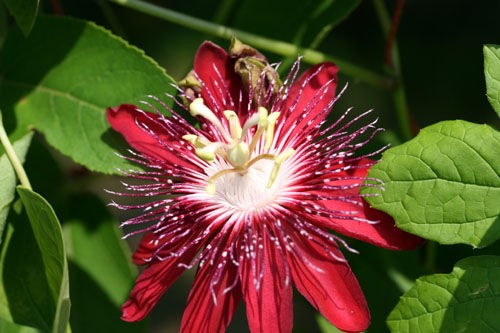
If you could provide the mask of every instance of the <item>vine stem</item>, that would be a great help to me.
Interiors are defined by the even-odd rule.
[[[395,14],[396,18],[392,21],[385,5],[384,0],[372,0],[377,14],[384,34],[387,40],[390,50],[386,50],[386,58],[388,53],[390,56],[390,69],[392,70],[395,81],[395,85],[393,91],[393,101],[395,108],[400,131],[402,136],[405,141],[412,139],[414,135],[413,134],[410,120],[410,116],[401,70],[398,46],[396,41],[395,41],[396,29],[399,22],[399,17],[403,8],[399,8]]]
[[[398,30],[400,20],[405,2],[405,0],[397,0],[393,15],[391,24],[389,29],[386,43],[385,56],[385,62],[388,67],[394,68],[392,57],[393,57],[393,53],[398,53],[397,50],[394,52],[393,43],[395,42],[397,30]]]
[[[275,53],[287,57],[301,54],[304,62],[314,64],[325,61],[331,61],[336,63],[341,69],[343,73],[377,87],[384,89],[392,89],[392,82],[391,78],[351,63],[345,60],[330,56],[316,50],[307,48],[302,50],[295,45],[283,41],[271,39],[261,36],[253,34],[194,17],[165,8],[140,0],[108,0],[115,3],[138,11],[188,28],[213,35],[220,38],[229,39],[236,37],[244,42],[248,43],[257,48]]]
[[[23,167],[22,164],[16,154],[3,125],[2,114],[0,109],[0,141],[15,171],[22,186],[30,190],[32,190],[31,184]]]

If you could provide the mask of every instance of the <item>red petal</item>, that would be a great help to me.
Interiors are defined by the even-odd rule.
[[[370,314],[362,291],[356,278],[347,263],[336,260],[328,256],[322,247],[311,241],[304,242],[301,236],[294,235],[295,253],[287,253],[289,263],[294,284],[296,288],[325,318],[342,331],[351,332],[362,332],[370,325]],[[330,250],[339,258],[344,258],[338,247]]]
[[[221,261],[217,261],[212,265],[207,261],[197,272],[193,286],[189,295],[187,303],[182,320],[181,328],[180,332],[189,333],[193,332],[200,333],[207,333],[224,332],[231,320],[234,312],[241,297],[240,287],[239,283],[231,290],[225,293],[224,291],[227,287],[231,286],[237,277],[237,268],[231,262],[224,266],[221,275],[216,284],[212,284],[216,270]],[[214,303],[214,293],[217,304]]]
[[[137,249],[133,255],[133,262],[138,265],[143,265],[148,263],[153,255],[159,247],[154,241],[158,239],[158,235],[150,232],[145,234],[142,238]]]
[[[312,128],[323,120],[328,113],[324,112],[329,103],[335,98],[337,82],[337,75],[338,69],[336,65],[332,63],[324,63],[313,66],[303,73],[300,77],[291,87],[283,108],[285,114],[282,114],[280,118],[285,119],[283,126],[283,134],[289,130],[293,131],[290,138],[302,132],[307,128]]]
[[[261,259],[259,255],[254,259],[250,259],[245,262],[240,276],[248,321],[251,332],[266,332],[270,333],[281,332],[285,333],[292,331],[293,323],[293,295],[291,285],[292,281],[286,281],[287,277],[285,266],[282,256],[276,249],[274,244],[264,235],[264,247]],[[257,274],[261,271],[260,262],[264,265],[263,270],[263,274],[258,287],[258,283],[254,277],[252,266],[257,264]]]
[[[195,56],[194,63],[194,70],[204,84],[205,85],[201,92],[201,96],[204,100],[206,105],[217,114],[219,118],[224,118],[223,111],[227,109],[233,110],[237,112],[240,108],[239,106],[240,92],[243,91],[240,77],[235,73],[234,66],[234,61],[231,59],[226,51],[217,45],[207,41],[200,46]],[[242,105],[246,105],[246,101],[242,101]]]
[[[154,114],[148,113],[148,117],[138,111],[136,106],[128,104],[123,104],[117,107],[107,109],[107,119],[113,129],[121,134],[133,149],[158,161],[162,161],[187,167],[194,168],[192,164],[185,160],[179,157],[181,155],[169,149],[174,149],[173,142],[177,142],[182,138],[172,138],[160,124],[159,116]],[[142,124],[154,132],[156,137],[153,136],[137,124]]]
[[[189,264],[199,250],[204,245],[200,243],[190,247],[182,256],[174,256],[162,261],[155,259],[149,265],[138,277],[127,301],[122,307],[122,319],[126,321],[137,321],[143,319],[152,309],[164,293],[178,278],[187,269],[183,266],[179,266],[179,264]],[[148,242],[158,235],[148,234],[141,240],[141,245],[138,251],[134,256],[134,260],[143,264],[145,256],[151,257],[151,255],[158,246]],[[178,251],[181,247],[187,244],[193,244],[191,238],[178,243],[163,251],[160,255],[165,256],[170,252]]]
[[[374,224],[359,221],[340,219],[324,219],[322,218],[318,221],[324,226],[347,236],[355,238],[385,248],[393,250],[413,250],[425,241],[421,238],[403,231],[396,227],[395,223],[392,217],[385,213],[370,207],[366,201],[359,197],[356,201],[360,203],[361,207],[355,204],[338,200],[323,200],[319,202],[329,209],[334,210],[357,211],[356,217],[373,221],[380,221]],[[357,162],[352,169],[348,170],[344,176],[359,178],[355,179],[330,182],[330,185],[348,185],[361,182],[360,178],[365,178],[370,167],[374,162],[366,158]],[[339,190],[338,196],[353,194],[358,194],[360,188],[355,188],[348,190]],[[335,195],[335,192],[329,190],[328,195]]]

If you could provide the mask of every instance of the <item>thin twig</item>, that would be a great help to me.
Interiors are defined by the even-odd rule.
[[[405,2],[405,0],[396,0],[396,6],[392,18],[391,24],[387,38],[386,42],[385,51],[385,62],[388,67],[394,70],[393,57],[392,59],[393,51],[393,44],[396,38],[397,31],[399,26],[400,20]]]

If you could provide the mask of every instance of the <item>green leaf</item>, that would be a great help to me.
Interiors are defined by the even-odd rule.
[[[34,328],[28,326],[24,326],[18,325],[0,318],[0,332],[5,333],[40,333],[40,331]]]
[[[383,155],[381,162],[372,167],[368,175],[369,178],[377,178],[384,182],[385,190],[375,187],[364,187],[361,193],[377,195],[367,198],[371,205],[392,215],[395,219],[398,227],[413,234],[445,244],[465,243],[476,247],[483,247],[493,242],[500,237],[500,153],[500,133],[486,125],[479,125],[463,121],[445,121],[423,129],[418,136],[402,145],[387,150]]]
[[[120,307],[126,299],[137,274],[137,270],[131,263],[131,254],[125,242],[121,239],[123,235],[117,227],[116,222],[97,198],[86,196],[78,196],[72,199],[73,205],[72,218],[64,223],[64,233],[68,247],[68,256],[72,262],[89,275],[105,292],[114,305]]]
[[[70,203],[72,215],[64,224],[63,228],[67,246],[68,256],[70,260],[70,270],[72,305],[71,325],[73,333],[114,332],[128,332],[132,333],[145,332],[147,327],[147,322],[133,323],[125,323],[120,319],[121,313],[120,309],[127,298],[137,274],[137,269],[131,263],[129,249],[121,238],[122,234],[117,227],[116,221],[112,218],[99,199],[91,196],[78,195],[70,199]]]
[[[342,333],[342,331],[337,328],[329,322],[322,316],[318,314],[316,317],[316,320],[320,329],[322,333]]]
[[[487,94],[488,99],[490,103],[500,117],[500,46],[496,45],[483,45],[484,61],[484,70],[486,82]]]
[[[36,20],[39,4],[39,0],[3,0],[6,6],[14,17],[18,25],[26,37],[30,32],[31,31]]]
[[[45,272],[45,267],[40,249],[34,236],[33,230],[20,200],[16,200],[10,211],[5,230],[0,259],[0,316],[9,322],[14,322],[21,325],[37,327],[46,332],[50,332],[51,321],[54,317],[55,306]]]
[[[46,279],[50,298],[48,301],[50,308],[46,309],[52,316],[43,318],[43,322],[35,327],[54,333],[65,333],[69,317],[70,302],[69,297],[69,288],[68,271],[61,227],[57,218],[50,204],[40,195],[28,189],[18,186],[17,190],[25,208],[32,228],[34,238],[39,249],[39,254],[43,264],[44,270],[40,272],[36,272],[40,279]]]
[[[48,142],[63,153],[92,170],[108,173],[116,173],[116,168],[126,169],[131,165],[113,153],[128,146],[120,136],[111,130],[105,116],[105,108],[123,103],[137,103],[148,94],[162,97],[165,92],[175,90],[170,85],[173,81],[154,61],[145,56],[143,52],[125,42],[108,31],[92,23],[68,18],[40,17],[36,29],[27,39],[15,30],[7,36],[0,62],[4,72],[1,90],[5,123],[15,129],[14,137],[21,135],[31,126],[44,133]]]
[[[497,312],[500,307],[500,256],[477,256],[464,259],[457,263],[450,274],[436,274],[422,277],[418,279],[415,286],[402,296],[399,302],[386,320],[392,333],[407,332],[496,332],[500,331],[500,317]]]
[[[5,224],[8,214],[10,206],[14,199],[15,193],[15,189],[17,182],[17,176],[6,154],[0,155],[0,232],[0,236],[2,235]],[[32,137],[32,133],[29,133],[19,140],[13,143],[13,146],[16,153],[21,162],[24,162],[24,159],[31,142]],[[2,241],[0,237],[0,244]]]

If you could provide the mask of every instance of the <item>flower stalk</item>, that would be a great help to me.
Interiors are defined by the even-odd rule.
[[[3,125],[2,113],[0,109],[0,141],[15,171],[22,186],[32,191],[32,187],[29,180],[27,175],[10,141]]]

